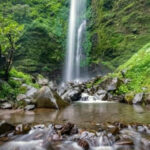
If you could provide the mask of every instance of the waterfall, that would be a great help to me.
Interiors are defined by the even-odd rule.
[[[84,34],[86,30],[86,21],[85,17],[86,7],[86,1],[88,0],[71,0],[69,23],[68,35],[67,44],[67,48],[65,62],[64,78],[65,82],[73,81],[76,80],[80,79],[81,75],[81,69],[80,65],[83,60],[83,59],[86,58],[81,56],[85,56],[84,53],[83,44],[84,40],[83,39],[85,38]]]
[[[80,26],[78,30],[77,43],[77,49],[75,57],[76,61],[75,63],[76,63],[75,67],[77,68],[75,68],[76,74],[76,79],[79,79],[80,77],[80,64],[82,56],[82,47],[81,47],[83,36],[84,31],[85,33],[86,27],[86,20],[84,20]]]

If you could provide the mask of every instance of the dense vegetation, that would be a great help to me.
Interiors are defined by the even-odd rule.
[[[0,22],[4,22],[5,25],[0,24],[2,29],[4,27],[8,29],[12,32],[11,24],[15,25],[22,26],[22,33],[20,37],[16,36],[17,40],[15,40],[15,44],[20,47],[16,47],[15,60],[15,67],[23,71],[32,73],[35,72],[41,72],[45,73],[53,71],[57,71],[62,63],[64,55],[66,34],[67,32],[67,26],[68,12],[69,8],[68,1],[64,0],[61,1],[57,0],[31,0],[33,1],[27,0],[13,0],[7,1],[1,0],[0,5]],[[6,45],[2,43],[2,50],[6,49]],[[6,23],[6,20],[11,23]]]
[[[20,89],[22,82],[35,87],[39,87],[36,84],[32,83],[32,77],[29,75],[21,72],[32,73],[41,73],[46,74],[50,73],[51,77],[56,75],[58,69],[60,74],[62,66],[63,58],[64,58],[65,42],[67,30],[69,7],[68,1],[64,0],[61,1],[57,0],[20,0],[8,0],[10,1],[1,0],[0,3],[0,92],[0,98],[15,99],[19,93],[24,93],[26,89]],[[8,82],[1,80],[6,77],[6,72],[9,76]],[[21,78],[20,82],[14,78]],[[15,66],[16,69],[12,68],[12,66]],[[9,37],[11,37],[11,43],[9,39]]]
[[[148,93],[150,90],[150,81],[149,77],[150,71],[150,43],[148,43],[132,57],[124,64],[119,67],[116,72],[121,72],[119,71],[125,70],[125,78],[127,78],[131,80],[128,84],[124,85],[121,86],[119,92],[124,93],[134,92],[136,93],[140,92],[144,92]]]
[[[36,73],[36,74],[40,73],[48,76],[52,78],[59,78],[60,79],[63,66],[66,44],[69,10],[69,0],[8,0],[10,1],[1,0],[0,3],[0,73],[0,79],[10,71],[10,79],[0,86],[1,90],[0,97],[4,98],[7,94],[11,96],[16,96],[19,92],[22,93],[23,91],[19,89],[21,83],[12,79],[15,77],[23,78],[24,83],[36,85],[32,83],[32,76],[22,73],[23,72],[31,74]],[[144,90],[148,91],[150,88],[150,82],[148,78],[149,73],[149,67],[150,61],[149,50],[150,32],[149,28],[150,24],[150,4],[149,0],[88,0],[87,12],[86,14],[88,22],[88,26],[86,34],[86,40],[83,44],[88,57],[87,62],[83,62],[82,65],[93,64],[102,64],[113,70],[117,69],[114,74],[110,75],[121,77],[120,70],[128,70],[125,77],[131,79],[131,82],[126,85],[122,85],[117,93],[127,93],[133,91],[137,93]],[[7,65],[2,64],[6,61]],[[14,57],[11,57],[13,51]],[[16,69],[12,69],[13,65]],[[101,68],[95,68],[98,70]]]
[[[25,84],[30,85],[34,87],[39,88],[39,85],[35,83],[33,83],[32,78],[33,77],[28,74],[26,74],[22,72],[17,71],[15,68],[12,68],[10,72],[10,77],[8,81],[7,82],[2,80],[0,80],[0,99],[2,99],[2,100],[6,98],[8,99],[6,100],[16,100],[16,98],[19,94],[23,94],[26,93],[27,89],[23,87],[20,86],[23,84]]]
[[[52,72],[57,72],[61,73],[61,69],[63,64],[65,48],[66,48],[66,40],[67,30],[69,11],[69,1],[50,0],[35,0],[31,1],[19,0],[13,0],[7,1],[2,0],[0,4],[0,19],[2,23],[6,21],[15,24],[21,28],[22,27],[22,34],[17,37],[17,51],[15,54],[15,65],[19,70],[31,73],[40,72],[52,75]],[[118,0],[91,0],[93,1],[88,0],[88,5],[87,14],[88,24],[87,39],[84,46],[88,55],[88,63],[93,64],[97,64],[101,63],[106,65],[110,68],[114,69],[125,62],[136,52],[146,44],[150,39],[149,32],[150,18],[149,13],[150,9],[149,8],[150,4],[148,0],[144,1],[145,0]],[[5,23],[6,27],[7,27],[7,23]],[[9,27],[7,28],[11,28],[11,24]],[[5,19],[5,21],[1,20]]]
[[[149,42],[150,38],[150,32],[149,28],[150,24],[150,1],[148,0],[92,0],[92,8],[93,16],[91,20],[92,25],[91,30],[92,44],[93,42],[91,54],[92,60],[92,61],[96,63],[102,63],[106,64],[110,67],[115,68],[124,63],[136,52],[146,44]]]

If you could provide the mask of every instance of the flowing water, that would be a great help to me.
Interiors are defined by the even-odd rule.
[[[80,70],[81,58],[83,59],[85,58],[80,56],[84,53],[83,51],[84,35],[84,34],[86,30],[86,22],[85,18],[86,6],[86,0],[71,0],[70,14],[69,23],[69,27],[67,45],[66,58],[65,62],[64,79],[66,82],[76,80],[80,78]]]
[[[83,57],[82,48],[81,43],[82,45],[82,41],[84,38],[83,37],[84,35],[83,34],[86,29],[86,20],[83,20],[83,21],[80,26],[78,30],[78,34],[77,38],[78,36],[77,41],[77,49],[75,57],[76,57],[76,63],[75,61],[76,65],[75,63],[76,77],[75,75],[76,80],[81,78],[80,70],[81,72],[80,67],[81,60]]]
[[[120,130],[119,136],[123,138],[133,140],[134,145],[130,145],[130,141],[123,141],[121,145],[114,142],[118,137],[104,131],[98,130],[101,123],[112,122],[122,122],[126,124],[135,122],[145,124],[150,124],[150,106],[143,107],[137,105],[133,106],[124,104],[116,103],[105,102],[101,103],[102,102],[88,103],[78,102],[59,111],[55,110],[47,109],[38,109],[30,112],[26,112],[19,110],[13,111],[15,110],[0,110],[0,120],[5,120],[11,123],[16,124],[24,123],[39,124],[44,124],[48,126],[44,129],[42,125],[33,128],[28,134],[22,135],[18,135],[11,138],[11,142],[7,142],[0,146],[0,150],[54,150],[72,150],[83,150],[75,141],[79,135],[65,136],[65,140],[61,141],[51,141],[52,138],[57,139],[56,133],[51,124],[52,123],[59,124],[63,124],[69,121],[75,123],[79,127],[87,131],[81,132],[80,137],[82,139],[86,139],[90,146],[90,150],[149,150],[150,146],[149,137],[150,139],[150,130],[149,126],[138,126],[139,131],[136,130],[134,126],[129,126]],[[89,131],[100,131],[98,132],[86,132]],[[112,129],[112,124],[108,126]]]

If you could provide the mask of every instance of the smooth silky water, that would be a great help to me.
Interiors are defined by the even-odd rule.
[[[65,61],[64,72],[64,81],[67,82],[73,81],[76,80],[80,80],[81,76],[82,78],[86,75],[87,77],[87,67],[82,67],[82,72],[81,69],[81,63],[85,61],[86,61],[86,55],[84,51],[84,46],[83,46],[85,42],[86,22],[86,15],[87,0],[71,0],[70,9],[70,15],[69,20],[68,31],[67,44]]]
[[[134,123],[150,124],[150,106],[146,106],[144,107],[136,105],[133,106],[125,104],[106,102],[96,101],[94,102],[77,102],[61,110],[45,109],[37,109],[33,111],[13,110],[0,110],[0,120],[5,120],[10,123],[15,124],[29,123],[30,124],[44,124],[48,126],[50,124],[63,124],[66,122],[71,122],[75,124],[79,127],[86,130],[91,131],[98,131],[100,123],[111,122],[115,122],[115,121],[119,122],[128,123]],[[20,136],[15,137],[13,141],[0,146],[0,150],[53,150],[49,147],[44,142],[52,130],[48,129],[39,129],[37,130],[31,130],[28,134]],[[58,150],[83,150],[74,142],[68,141],[64,141],[60,146]],[[100,135],[97,139],[98,145],[97,147],[91,147],[90,150],[115,150],[114,147],[108,145],[104,146],[102,141],[104,137]],[[136,133],[132,133],[136,135],[135,141],[136,143],[141,135]],[[35,138],[42,134],[45,135],[41,139],[35,140]],[[136,146],[135,150],[142,150]],[[55,144],[52,143],[52,147],[53,146],[57,145]],[[130,149],[124,149],[127,150],[132,150]],[[132,132],[134,131],[129,131]]]

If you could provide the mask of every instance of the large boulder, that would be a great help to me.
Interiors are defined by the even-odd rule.
[[[84,88],[83,88],[82,84],[72,83],[66,83],[68,84],[64,83],[61,85],[60,86],[58,89],[58,92],[59,94],[62,98],[63,99],[70,102],[75,101],[79,101],[81,99],[81,95],[83,91]]]
[[[0,135],[7,133],[11,131],[15,130],[15,126],[12,125],[4,121],[1,121],[0,124]]]
[[[32,87],[26,92],[28,93],[25,94],[27,98],[32,98],[30,99],[34,98],[38,91],[36,88]]]
[[[2,109],[11,109],[12,108],[12,104],[8,102],[5,102],[1,104],[0,107]]]
[[[28,85],[24,83],[24,84],[21,85],[21,88],[27,90],[29,90],[33,87],[29,85]]]
[[[107,98],[107,91],[103,90],[99,90],[93,95],[95,96],[97,100],[106,100]]]
[[[99,87],[107,91],[113,91],[117,90],[119,86],[123,83],[123,81],[116,77],[117,78],[108,78],[99,84]]]
[[[39,90],[31,86],[26,84],[22,84],[21,88],[22,88],[26,89],[26,93],[24,94],[19,94],[16,99],[17,99],[18,102],[22,101],[23,102],[26,104],[30,104],[34,103],[33,100],[35,97],[38,91]]]
[[[55,91],[57,91],[57,83],[54,81],[55,82],[51,81],[48,83],[49,88]]]
[[[51,90],[48,86],[45,86],[41,88],[37,93],[35,97],[35,103],[38,108],[53,108],[58,109],[68,105],[68,103],[66,101],[62,100],[60,96],[55,92]]]
[[[62,98],[65,100],[70,101],[68,102],[75,101],[79,101],[81,97],[81,91],[76,89],[71,89],[67,91],[67,92],[62,95]]]
[[[72,89],[72,86],[68,83],[63,83],[60,85],[59,86],[57,90],[58,94],[61,96],[70,89]]]
[[[136,94],[132,101],[133,104],[139,104],[143,102],[143,93],[139,93],[137,94]]]
[[[28,97],[24,94],[19,94],[17,97],[17,101],[20,101],[26,99]]]
[[[146,93],[144,96],[144,98],[143,98],[145,103],[148,104],[150,104],[150,93]]]
[[[124,95],[111,95],[109,92],[108,97],[109,102],[110,101],[114,101],[118,102],[123,103],[125,102],[124,97]]]
[[[35,109],[35,105],[27,105],[24,109],[28,111]]]
[[[49,80],[45,78],[39,76],[37,80],[37,83],[42,86],[47,86],[49,84]]]
[[[124,99],[126,103],[131,104],[132,104],[132,102],[134,98],[135,94],[132,92],[130,93],[125,94]]]

